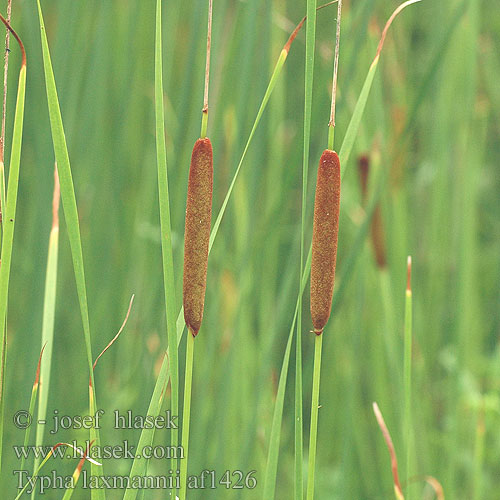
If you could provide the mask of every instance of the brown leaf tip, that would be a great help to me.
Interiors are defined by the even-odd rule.
[[[407,291],[411,292],[411,280],[412,264],[412,260],[411,256],[408,256],[407,261]]]
[[[373,402],[373,410],[387,446],[390,455],[391,461],[391,465],[392,473],[393,477],[394,487],[399,496],[403,498],[402,494],[402,490],[399,478],[398,471],[398,466],[396,454],[392,439],[381,412],[376,402]]]

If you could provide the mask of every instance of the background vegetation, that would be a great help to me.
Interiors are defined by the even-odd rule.
[[[316,486],[316,499],[389,498],[392,488],[389,457],[372,412],[371,401],[378,401],[403,462],[403,333],[406,256],[413,255],[414,338],[413,359],[415,449],[411,476],[432,475],[440,481],[449,499],[496,499],[500,479],[500,313],[500,208],[499,143],[500,11],[479,0],[449,0],[445,2],[424,1],[404,12],[391,30],[343,183],[336,290],[343,288],[324,334]],[[54,0],[42,2],[71,161],[81,224],[94,355],[103,349],[122,324],[132,292],[136,298],[125,333],[95,369],[99,406],[110,414],[116,409],[145,415],[166,345],[156,168],[154,105],[154,1],[88,0],[84,2]],[[299,275],[305,32],[297,38],[242,169],[210,257],[205,318],[196,344],[189,471],[256,470],[260,489],[265,468],[276,386],[296,299]],[[25,125],[9,305],[5,435],[1,491],[14,493],[16,480],[11,471],[19,467],[11,446],[23,444],[24,433],[9,423],[15,410],[27,408],[40,350],[44,284],[50,226],[54,159],[46,100],[36,3],[14,0],[12,23],[27,47],[28,67]],[[305,11],[305,2],[216,0],[214,14],[209,134],[214,145],[214,214],[221,205],[281,47]],[[163,19],[166,134],[178,308],[181,302],[183,232],[189,156],[199,132],[205,56],[206,0],[164,2]],[[85,414],[88,410],[88,368],[68,239],[62,217],[52,377],[48,414]],[[336,147],[340,145],[386,20],[397,4],[380,0],[345,1],[340,55]],[[326,144],[336,7],[318,13],[309,182],[307,245],[311,236],[316,164]],[[377,267],[369,240],[359,247],[355,237],[364,219],[356,160],[359,154],[371,153],[375,170],[390,172],[381,198],[388,266],[383,272]],[[294,364],[291,359],[285,406],[276,499],[289,500],[293,493],[293,458]],[[303,305],[304,435],[308,435],[313,345],[306,292]],[[12,43],[9,84],[7,152],[10,144],[19,53]],[[260,498],[258,491],[191,491],[190,499]],[[137,442],[138,432],[115,430],[106,419],[100,435],[103,443]],[[106,474],[128,475],[131,461],[107,460]],[[88,439],[86,431],[61,431],[51,443]],[[76,462],[54,460],[49,466],[70,475]],[[412,482],[413,497],[425,498],[423,482]],[[149,473],[164,474],[165,461],[152,462]],[[147,492],[144,498],[166,498],[162,492]],[[157,442],[168,443],[168,433],[159,431]],[[73,498],[88,498],[88,492],[76,491]],[[121,498],[121,492],[109,492],[108,499]]]

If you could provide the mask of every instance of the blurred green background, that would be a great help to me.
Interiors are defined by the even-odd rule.
[[[413,476],[432,475],[440,481],[449,499],[496,499],[500,486],[500,285],[500,177],[498,173],[500,118],[500,10],[479,0],[426,1],[406,9],[391,29],[343,184],[336,290],[344,282],[325,334],[321,384],[316,499],[371,499],[392,497],[390,459],[370,406],[376,400],[387,420],[400,460],[404,464],[402,355],[406,256],[413,256],[414,336],[413,360],[415,449]],[[166,344],[154,135],[154,0],[47,0],[42,2],[73,172],[81,223],[94,356],[103,349],[122,323],[132,292],[136,297],[128,325],[120,340],[102,359],[96,370],[98,405],[108,412],[101,433],[103,444],[135,443],[139,432],[114,430],[110,416],[114,409],[145,415]],[[299,270],[305,36],[299,33],[244,164],[210,257],[204,324],[196,342],[189,471],[194,475],[204,469],[257,471],[258,490],[192,490],[189,499],[260,498],[277,381],[297,295]],[[43,76],[38,18],[34,0],[15,0],[12,23],[26,45],[28,60],[27,96],[17,220],[9,302],[6,418],[1,492],[14,496],[16,478],[10,473],[20,465],[11,448],[22,443],[25,434],[10,423],[15,410],[27,408],[41,345],[43,296],[51,211],[54,160]],[[214,217],[222,203],[282,45],[305,12],[305,3],[280,0],[216,0],[214,13],[209,133],[215,152]],[[190,152],[200,128],[205,57],[207,1],[173,1],[163,3],[166,132],[178,308],[181,304],[184,215]],[[69,245],[62,221],[52,379],[48,413],[76,415],[88,412],[88,370]],[[344,1],[340,58],[336,146],[338,150],[387,18],[399,2],[378,0]],[[336,7],[318,13],[306,244],[310,242],[317,161],[327,142]],[[372,154],[374,169],[390,173],[381,198],[388,266],[384,271],[376,267],[369,236],[360,250],[354,239],[364,218],[356,161],[361,153]],[[291,359],[286,397],[276,499],[289,500],[293,494],[293,363]],[[307,289],[303,313],[304,435],[308,437],[313,351]],[[19,51],[11,44],[6,152],[10,146]],[[88,439],[83,431],[63,431],[55,436],[46,435],[45,443]],[[130,460],[106,460],[106,474],[128,475]],[[421,479],[411,482],[412,498],[433,498]],[[46,467],[71,475],[77,462],[56,460]],[[153,461],[149,473],[163,475],[166,461]],[[165,492],[147,491],[143,498],[166,499]],[[157,443],[168,444],[168,432],[159,431]],[[88,491],[76,491],[74,498],[89,499]],[[62,498],[62,491],[50,491],[45,498]],[[109,491],[108,499],[121,498],[120,491]]]

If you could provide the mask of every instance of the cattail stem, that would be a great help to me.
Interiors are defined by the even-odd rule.
[[[331,106],[329,126],[330,127],[329,142],[329,149],[333,149],[333,130],[335,126],[336,97],[337,86],[338,66],[339,57],[340,39],[341,16],[342,4],[342,0],[338,0],[338,9],[337,14],[336,33],[335,52],[334,65],[332,87],[332,91]],[[332,136],[331,145],[330,144],[330,135]]]
[[[207,37],[206,60],[205,75],[204,96],[204,100],[202,112],[201,134],[200,136],[202,139],[206,137],[207,133],[208,119],[208,108],[209,86],[210,62],[211,45],[212,25],[212,12],[213,0],[208,0],[208,20]]]
[[[205,139],[207,135],[208,121],[208,108],[205,112],[205,109],[202,114],[201,129],[200,139]]]
[[[188,447],[189,447],[190,416],[191,408],[192,378],[193,368],[194,346],[195,334],[188,328],[186,355],[185,384],[182,429],[182,441],[183,459],[181,460],[180,471],[180,481],[179,500],[186,500],[187,488]]]
[[[406,445],[406,472],[405,477],[408,484],[411,471],[412,439],[412,300],[411,277],[411,264],[412,266],[411,256],[408,256],[407,269],[407,283],[405,299],[404,342],[404,390],[405,396],[404,419],[404,430]],[[410,489],[408,488],[405,499],[410,500]]]
[[[323,335],[315,335],[315,342],[314,364],[313,375],[312,399],[311,408],[311,425],[310,430],[309,453],[308,469],[307,500],[313,500],[314,496],[315,466],[317,439],[319,404],[320,378],[321,368],[322,349]]]
[[[335,130],[335,126],[331,124],[329,124],[328,139],[328,149],[333,150],[334,148],[334,142]]]

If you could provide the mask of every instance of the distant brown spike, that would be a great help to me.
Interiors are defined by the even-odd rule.
[[[340,161],[336,152],[326,149],[321,156],[319,163],[315,198],[311,269],[311,315],[315,333],[320,336],[329,318],[331,311],[335,274],[337,250],[340,203]]]
[[[373,215],[371,228],[373,247],[374,247],[375,259],[378,267],[382,269],[386,267],[387,263],[386,256],[384,236],[384,230],[381,210],[380,205],[377,205],[374,211]]]
[[[211,142],[208,138],[196,140],[193,150],[189,174],[185,227],[184,262],[183,293],[184,316],[186,324],[192,335],[196,336],[201,326],[203,315],[206,284],[209,240],[210,236],[213,182],[213,154]]]
[[[375,255],[375,260],[378,267],[382,269],[386,267],[387,263],[384,236],[384,227],[380,205],[378,203],[374,210],[371,223],[371,235],[372,243]],[[368,181],[370,170],[370,160],[368,155],[361,155],[358,160],[358,165],[363,205],[366,205],[368,198]]]
[[[359,157],[358,162],[358,166],[360,179],[361,191],[363,203],[367,203],[366,202],[368,191],[368,185],[369,163],[369,159],[368,155],[364,154]]]

